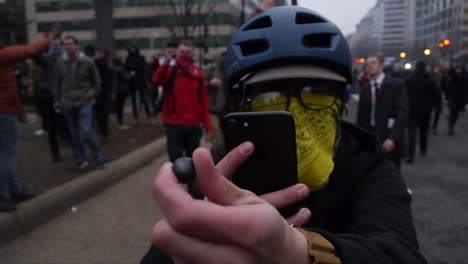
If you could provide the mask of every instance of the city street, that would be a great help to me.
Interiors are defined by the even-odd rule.
[[[151,196],[151,183],[158,169],[168,157],[162,156],[146,167],[139,170],[112,187],[69,210],[46,224],[0,248],[0,263],[137,263],[149,247],[149,232],[154,222],[162,216]],[[402,173],[413,193],[413,214],[422,251],[430,263],[466,263],[468,256],[468,239],[466,235],[468,231],[468,191],[468,154],[466,149],[468,140],[468,113],[461,114],[455,136],[447,136],[446,119],[447,110],[442,114],[438,135],[430,137],[428,154],[425,158],[417,154],[414,165],[403,164]],[[354,120],[355,102],[349,106],[350,114],[346,119]]]

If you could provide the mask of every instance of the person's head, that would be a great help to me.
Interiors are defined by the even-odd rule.
[[[187,55],[191,57],[193,57],[194,56],[193,45],[191,41],[189,40],[183,40],[179,42],[178,51],[179,56],[186,54]]]
[[[170,56],[171,58],[175,58],[177,55],[177,44],[174,42],[168,42],[166,45],[165,50],[164,50],[166,54]]]
[[[460,64],[461,65],[456,65],[455,69],[455,73],[460,76],[465,74],[465,68],[464,66]]]
[[[262,10],[266,10],[270,8],[276,7],[276,4],[277,6],[276,0],[262,0],[261,7]]]
[[[122,58],[118,56],[116,56],[112,61],[112,62],[115,66],[119,66],[122,65]]]
[[[95,47],[92,45],[88,45],[84,47],[84,51],[83,49],[85,55],[90,58],[94,58],[96,54]]]
[[[97,57],[99,58],[103,58],[108,59],[110,55],[109,50],[105,48],[99,48],[97,53]]]
[[[425,73],[426,69],[426,63],[422,61],[418,61],[416,64],[415,68],[415,72],[418,73]]]
[[[72,35],[66,35],[64,39],[64,47],[68,55],[71,57],[77,56],[79,53],[79,43],[76,37]]]
[[[374,79],[384,72],[384,65],[383,60],[380,56],[372,55],[367,58],[365,64],[365,70],[368,75],[371,79]]]
[[[63,27],[59,24],[57,23],[53,25],[50,32],[51,32],[52,36],[51,35],[52,39],[60,39],[63,31]]]
[[[326,184],[333,167],[333,156],[336,140],[339,136],[339,122],[342,111],[346,85],[352,81],[352,65],[350,52],[345,39],[337,27],[320,15],[306,8],[287,6],[267,10],[246,22],[233,37],[228,47],[225,60],[225,112],[248,111],[289,111],[295,120],[299,181],[308,185],[311,190],[318,190]]]
[[[136,47],[130,47],[128,50],[128,55],[134,56],[138,56],[139,54],[139,49]]]

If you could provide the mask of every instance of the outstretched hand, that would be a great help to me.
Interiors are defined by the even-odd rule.
[[[220,263],[224,262],[239,263],[308,263],[307,246],[307,240],[300,232],[290,227],[290,224],[301,225],[308,221],[311,216],[309,209],[302,209],[294,216],[286,220],[280,215],[276,209],[293,204],[307,197],[309,191],[306,185],[298,184],[282,190],[259,197],[251,192],[239,188],[228,180],[239,165],[247,159],[253,151],[253,143],[247,142],[234,149],[220,162],[215,166],[209,151],[201,148],[196,150],[193,155],[193,159],[197,174],[197,184],[202,193],[206,195],[206,200],[195,200],[181,187],[171,169],[171,164],[167,163],[162,167],[153,184],[153,195],[166,217],[154,226],[151,237],[153,244],[172,256],[177,263]]]

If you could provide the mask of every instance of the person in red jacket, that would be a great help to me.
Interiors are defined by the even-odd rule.
[[[20,137],[19,128],[19,119],[23,119],[23,113],[17,89],[15,76],[11,66],[17,63],[39,54],[47,49],[50,41],[46,38],[27,45],[21,46],[0,47],[0,212],[11,211],[16,209],[15,203],[17,203],[35,196],[25,191],[24,187],[19,183],[14,170],[14,165],[19,149],[19,141]],[[5,190],[8,190],[9,196],[8,200],[5,194]]]
[[[203,122],[206,134],[205,138],[210,141],[212,129],[208,104],[207,90],[203,73],[194,63],[192,59],[194,53],[192,43],[187,40],[182,40],[178,46],[178,50],[179,56],[174,66],[170,64],[171,58],[170,54],[166,54],[167,59],[157,70],[153,76],[152,81],[155,86],[161,85],[163,89],[164,100],[162,114],[162,121],[166,128],[167,145],[170,161],[173,162],[178,158],[184,156],[191,156],[194,150],[199,147],[199,143],[202,135],[201,123]]]

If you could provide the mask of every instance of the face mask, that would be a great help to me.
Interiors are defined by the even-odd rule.
[[[299,182],[306,184],[312,192],[324,187],[328,182],[329,176],[334,167],[333,156],[333,152],[336,138],[337,122],[340,116],[341,101],[336,99],[332,96],[309,94],[306,99],[307,104],[313,105],[319,108],[326,108],[321,110],[314,110],[306,108],[295,97],[291,97],[288,110],[292,115],[295,121],[296,139],[296,147],[298,166],[298,176]],[[268,100],[268,98],[261,98],[263,99],[252,102],[253,108],[257,111],[277,111],[278,107],[286,106],[286,99],[282,100]]]
[[[334,168],[333,153],[336,137],[337,124],[340,114],[341,102],[337,101],[332,107],[319,111],[310,110],[303,107],[296,98],[292,98],[288,110],[293,116],[295,121],[298,168],[298,176],[299,182],[306,184],[312,192],[324,187],[328,182],[330,174]],[[334,99],[333,97],[316,95],[314,99],[317,101],[317,105],[329,105]]]

